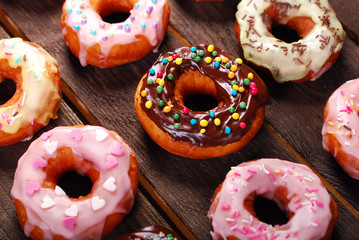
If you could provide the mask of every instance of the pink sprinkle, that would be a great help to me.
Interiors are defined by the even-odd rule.
[[[298,176],[300,182],[302,182],[303,179],[302,176]]]
[[[35,170],[38,169],[42,168],[46,166],[47,166],[47,164],[46,160],[39,156],[35,156],[34,160],[33,161],[33,165],[32,165]]]
[[[10,124],[11,123],[10,119],[7,119],[7,123]]]
[[[238,188],[236,188],[232,191],[237,192],[238,192]]]
[[[237,227],[238,228],[234,228],[233,231],[236,231],[241,232],[241,229]]]
[[[293,172],[292,171],[288,169],[287,172],[292,175],[293,175]]]
[[[275,179],[271,171],[269,171],[269,174],[272,181],[275,182]]]
[[[316,210],[313,208],[311,208],[312,212],[315,213],[316,213]]]
[[[29,181],[27,184],[27,194],[30,196],[34,194],[36,192],[40,190],[40,186],[39,183],[33,181]]]
[[[289,232],[285,237],[285,239],[288,239],[290,236]]]
[[[273,240],[277,238],[279,236],[277,235],[278,236],[273,236],[268,240]]]
[[[311,205],[314,206],[314,201],[313,200],[309,200],[311,201]]]
[[[294,169],[294,163],[291,163],[291,168]]]
[[[296,231],[292,234],[295,236],[299,235],[298,234],[298,231]]]
[[[248,234],[248,229],[245,225],[244,227],[243,225],[241,233],[246,234]]]
[[[122,156],[124,155],[124,151],[121,144],[117,143],[112,147],[112,148],[110,153],[115,156]]]
[[[302,207],[302,204],[298,204],[296,207],[296,211],[297,210]]]
[[[299,196],[298,198],[294,200],[294,203],[298,203],[301,199]]]
[[[284,173],[285,172],[281,171],[281,176],[284,177]]]
[[[30,124],[33,125],[34,125],[34,120],[31,120]]]
[[[344,96],[344,92],[342,90],[341,92],[341,96]]]
[[[12,53],[5,52],[6,55],[10,55],[11,57]]]
[[[307,188],[304,189],[310,193],[312,192],[311,189]]]
[[[63,223],[66,229],[70,230],[70,231],[74,230],[77,220],[75,217],[68,217],[64,219],[63,218]]]
[[[266,227],[264,226],[262,226],[262,222],[261,221],[257,227],[257,231],[261,231],[266,230]]]
[[[118,165],[118,161],[117,160],[114,156],[110,155],[108,155],[105,160],[105,165],[106,169],[111,169],[117,166]]]
[[[237,172],[236,173],[235,171],[234,176],[239,177],[242,175]]]
[[[2,124],[0,122],[0,129],[2,129]]]
[[[235,218],[239,216],[239,212],[237,211],[236,211],[232,214],[231,218]]]
[[[320,190],[318,189],[311,189],[312,192],[318,192]]]
[[[280,227],[280,226],[281,225],[277,224],[273,227],[276,229]]]
[[[253,176],[253,174],[250,174],[246,179],[245,177],[245,181],[249,181]]]
[[[315,202],[318,207],[324,208],[324,204],[321,202],[317,200]]]
[[[17,107],[22,108],[22,105],[20,104],[17,105],[19,106]]]
[[[237,224],[234,220],[230,226],[231,227],[235,226]]]
[[[320,225],[320,221],[316,219],[315,221],[314,219],[315,223],[317,223],[319,225]]]
[[[231,204],[223,204],[221,207],[222,210],[229,210],[231,206],[229,205]]]
[[[249,173],[253,173],[253,174],[257,173],[257,172],[249,169],[247,170]]]

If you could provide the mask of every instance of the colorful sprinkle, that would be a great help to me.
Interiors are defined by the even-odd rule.
[[[242,122],[241,122],[239,126],[241,126],[239,127],[243,129],[246,128],[246,123]]]
[[[200,126],[205,127],[209,126],[208,125],[208,121],[204,119],[200,121]]]
[[[219,118],[215,118],[214,120],[214,124],[217,126],[219,126],[221,124],[221,120]]]
[[[231,128],[227,127],[225,127],[225,132],[226,134],[230,134],[231,132]]]
[[[189,109],[185,107],[184,107],[182,111],[183,113],[183,114],[187,115],[189,113]]]
[[[171,111],[171,107],[169,106],[165,106],[163,109],[163,110],[165,113],[169,113]]]
[[[206,57],[205,60],[206,63],[208,64],[212,62],[212,58],[210,57]]]
[[[173,74],[168,74],[167,76],[168,80],[172,81],[174,77]]]
[[[176,123],[175,122],[174,127],[176,130],[180,128],[180,123]]]
[[[152,102],[150,101],[146,101],[145,106],[148,110],[149,109],[152,107]]]
[[[190,121],[191,125],[196,125],[197,124],[197,120],[195,119],[191,119]]]
[[[248,79],[252,80],[254,76],[253,77],[253,73],[248,73],[248,77],[247,75]]]
[[[163,92],[163,86],[157,86],[156,89],[157,93],[159,93],[159,94]]]
[[[165,103],[163,100],[159,100],[158,103],[159,106],[162,107],[166,104]]]
[[[243,63],[243,60],[240,58],[236,58],[235,61],[236,63],[241,64]]]
[[[175,62],[177,65],[181,65],[182,63],[182,59],[180,58],[176,58]]]
[[[232,117],[234,120],[238,120],[239,118],[239,114],[238,113],[234,113],[233,112]]]
[[[208,51],[209,52],[215,51],[214,50],[214,46],[213,45],[209,45],[207,49]]]

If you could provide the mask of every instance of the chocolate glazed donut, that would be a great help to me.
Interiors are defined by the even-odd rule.
[[[152,139],[165,149],[172,153],[191,158],[205,158],[222,156],[237,151],[248,143],[255,135],[262,124],[264,117],[264,106],[270,102],[266,86],[257,74],[250,68],[242,63],[242,59],[236,58],[212,45],[201,45],[190,47],[183,47],[172,52],[161,54],[160,56],[142,79],[136,91],[135,104],[137,114],[143,126]],[[185,106],[184,101],[187,97],[196,94],[202,94],[211,96],[218,101],[218,105],[212,109],[205,111],[193,111]]]

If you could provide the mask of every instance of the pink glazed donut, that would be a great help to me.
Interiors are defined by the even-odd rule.
[[[14,183],[11,191],[15,204],[20,224],[26,235],[34,239],[100,239],[114,229],[117,225],[132,208],[137,189],[138,179],[137,161],[133,152],[130,148],[115,132],[107,130],[101,127],[87,126],[80,126],[76,127],[58,127],[45,133],[31,144],[29,148],[20,159],[15,174]],[[71,198],[56,184],[63,174],[75,170],[81,175],[87,175],[91,180],[93,184],[91,192],[85,196],[77,198]]]
[[[229,239],[233,240],[256,239],[296,239],[301,240],[330,239],[332,231],[337,220],[337,208],[336,204],[330,196],[318,177],[307,166],[277,159],[261,159],[253,161],[246,162],[232,168],[227,175],[223,183],[219,186],[215,192],[208,215],[212,223],[213,229],[212,235],[213,239]],[[253,202],[258,195],[267,198],[276,202],[281,209],[287,212],[289,220],[286,224],[275,226],[262,222],[257,218],[253,206]]]
[[[324,121],[322,130],[323,140],[323,146],[325,150],[329,151],[347,174],[354,178],[359,180],[359,144],[358,139],[359,137],[357,129],[359,125],[359,97],[358,93],[359,85],[359,78],[351,81],[346,82],[335,91],[333,93],[327,102],[324,111]]]
[[[78,57],[82,66],[89,64],[101,67],[110,67],[138,60],[150,52],[157,49],[164,38],[168,26],[170,10],[167,0],[82,0],[66,0],[63,6],[61,21],[62,32],[65,40],[72,53]],[[103,21],[102,17],[110,15],[117,12],[127,12],[131,14],[124,22],[111,24]]]

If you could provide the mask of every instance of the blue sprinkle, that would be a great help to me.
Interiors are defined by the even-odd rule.
[[[92,30],[91,33],[92,35],[96,35],[97,31],[96,30]]]
[[[220,66],[220,62],[219,61],[215,61],[214,66],[215,68],[219,68]]]
[[[9,49],[13,49],[15,46],[16,45],[12,45]]]
[[[231,128],[227,127],[225,129],[225,133],[228,134],[232,133],[231,132]]]
[[[191,125],[196,125],[197,121],[196,119],[191,119],[190,121]]]
[[[154,75],[155,73],[155,71],[152,67],[149,71],[150,75]]]
[[[232,96],[236,96],[237,95],[237,91],[233,90],[232,91]]]
[[[157,0],[152,0],[153,3],[157,3]]]
[[[124,27],[129,27],[129,24],[124,24]]]
[[[81,27],[79,25],[75,25],[74,28],[76,30],[77,30]]]
[[[77,10],[77,14],[82,14],[82,10]]]
[[[69,7],[67,10],[68,13],[71,13],[72,11],[71,7],[70,9]]]
[[[163,64],[166,64],[167,63],[167,59],[165,58],[163,58],[162,61]]]
[[[197,48],[193,46],[191,48],[191,52],[196,52]]]
[[[215,113],[212,111],[210,111],[210,115],[212,118],[215,117]]]
[[[139,6],[139,4],[137,2],[134,7],[135,7],[136,10]]]
[[[141,26],[141,28],[145,28],[146,26],[146,24],[142,23]]]
[[[19,56],[17,60],[14,62],[18,63],[21,59],[23,57]]]

